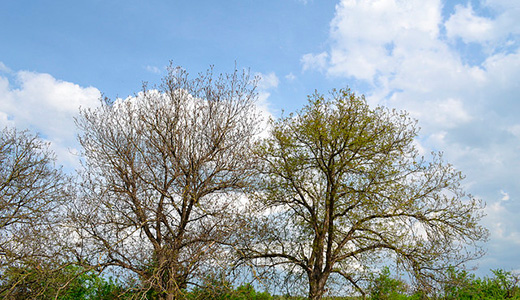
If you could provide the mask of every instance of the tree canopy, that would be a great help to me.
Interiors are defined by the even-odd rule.
[[[13,128],[7,127],[0,132],[0,297],[13,297],[17,299],[16,292],[23,281],[31,280],[36,281],[43,280],[49,275],[44,266],[55,266],[64,263],[67,259],[67,253],[64,249],[65,244],[60,237],[62,233],[58,225],[63,221],[64,210],[63,206],[69,198],[71,194],[67,184],[68,177],[55,165],[55,155],[49,148],[49,144],[36,135]],[[33,297],[43,292],[46,286],[42,285],[34,285],[31,291]],[[34,272],[26,272],[25,268],[33,268]],[[15,277],[18,279],[9,281],[9,277]]]
[[[370,108],[363,96],[359,97],[347,89],[332,92],[329,98],[317,93],[310,96],[308,104],[300,111],[272,122],[271,135],[258,146],[257,156],[261,160],[255,213],[257,222],[242,245],[243,259],[252,260],[259,266],[286,266],[285,272],[302,274],[308,285],[309,299],[320,299],[325,292],[331,275],[343,279],[364,295],[362,281],[369,269],[388,259],[393,259],[411,274],[418,284],[428,289],[441,272],[452,265],[459,265],[480,254],[478,243],[486,238],[487,232],[480,224],[482,202],[465,193],[461,185],[463,175],[443,160],[441,153],[434,153],[428,159],[421,156],[414,143],[418,130],[415,121],[405,113],[380,107]]]
[[[52,231],[52,225],[56,223],[58,215],[56,210],[64,201],[67,194],[65,176],[62,171],[54,166],[55,157],[53,152],[48,149],[49,145],[36,135],[32,135],[26,131],[21,131],[14,128],[5,128],[0,134],[0,268],[16,262],[37,259],[42,256],[53,256],[43,245]]]
[[[186,71],[180,68],[170,68],[161,86],[150,90],[146,87],[135,97],[124,100],[104,101],[99,108],[83,110],[76,123],[82,131],[80,139],[86,161],[82,182],[82,194],[72,215],[81,241],[81,249],[88,246],[91,264],[103,266],[118,266],[136,274],[146,291],[156,293],[159,298],[174,299],[189,283],[193,283],[214,265],[203,263],[216,258],[219,247],[235,229],[232,219],[236,205],[234,192],[247,186],[253,171],[250,150],[258,130],[258,113],[254,104],[256,98],[255,85],[246,73],[235,72],[215,78],[211,71],[191,79]]]

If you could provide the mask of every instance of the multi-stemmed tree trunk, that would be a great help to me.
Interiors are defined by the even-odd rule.
[[[253,142],[258,133],[259,115],[254,104],[256,98],[255,85],[246,74],[235,73],[214,78],[211,71],[194,79],[188,78],[188,73],[180,68],[171,68],[159,88],[150,90],[145,87],[141,93],[125,100],[104,101],[99,108],[83,110],[77,124],[82,131],[80,141],[84,149],[85,167],[83,178],[83,194],[71,214],[77,227],[78,249],[84,252],[84,259],[101,266],[117,266],[132,271],[139,276],[143,289],[165,299],[175,299],[193,278],[197,278],[205,269],[216,265],[212,256],[236,229],[232,220],[241,189],[247,186],[253,171],[251,151]]]
[[[367,270],[389,258],[394,258],[423,286],[428,286],[437,275],[451,265],[458,265],[480,253],[467,248],[486,238],[487,231],[478,224],[482,214],[480,201],[467,195],[460,186],[463,176],[435,154],[429,162],[421,157],[414,146],[416,123],[403,112],[391,111],[381,107],[371,109],[362,97],[356,97],[349,89],[332,92],[332,100],[325,99],[322,95],[315,94],[310,97],[309,104],[297,113],[273,122],[271,136],[258,148],[257,155],[263,161],[254,216],[258,221],[251,225],[250,238],[242,239],[241,252],[245,261],[252,261],[259,266],[275,267],[286,266],[285,273],[297,272],[307,279],[309,299],[320,299],[324,294],[331,276],[342,279],[364,295],[362,283]]]

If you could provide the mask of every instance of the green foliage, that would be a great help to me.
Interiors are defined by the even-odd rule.
[[[251,226],[253,239],[245,239],[239,247],[244,258],[260,266],[285,266],[305,284],[309,285],[308,296],[314,300],[321,299],[331,276],[342,279],[343,283],[359,290],[357,283],[363,276],[353,265],[370,268],[383,262],[386,257],[392,256],[401,262],[403,269],[427,290],[449,265],[463,262],[481,255],[478,242],[485,240],[488,231],[479,225],[483,206],[481,201],[466,194],[461,185],[464,176],[443,160],[442,155],[434,153],[429,158],[421,156],[413,141],[419,132],[416,123],[407,113],[381,107],[371,108],[363,96],[357,96],[347,88],[331,92],[329,97],[316,93],[310,96],[307,106],[295,113],[272,122],[270,134],[259,146],[256,152],[259,159],[259,182],[252,215],[260,215],[258,222],[261,226]],[[382,279],[378,299],[389,299],[401,293],[399,284],[388,277]],[[476,252],[461,252],[466,242]],[[393,289],[395,293],[383,298],[388,288]]]
[[[61,300],[88,299],[110,300],[115,299],[131,299],[137,295],[130,290],[125,289],[122,284],[111,278],[107,279],[101,276],[96,272],[87,270],[74,266],[66,266],[56,269],[47,269],[39,267],[12,267],[5,270],[0,276],[0,299],[57,299]],[[434,299],[454,300],[458,299],[465,300],[520,299],[520,279],[518,275],[504,270],[492,270],[493,277],[480,278],[466,271],[449,268],[447,275],[447,280],[442,284],[442,293],[429,295]],[[262,292],[256,291],[250,283],[235,287],[225,279],[213,276],[208,276],[201,286],[188,291],[184,291],[180,299],[187,300],[295,300],[307,299],[302,297],[272,295],[266,291]],[[403,280],[393,277],[387,266],[379,273],[371,276],[367,291],[368,299],[379,300],[418,300],[429,298],[418,292],[411,294],[407,284]],[[156,299],[161,298],[159,294],[152,292],[146,295],[145,299]],[[323,299],[358,299],[354,297],[331,297]]]
[[[447,272],[447,279],[442,285],[442,293],[428,295],[433,299],[456,300],[473,300],[516,299],[520,299],[520,279],[518,275],[502,270],[492,270],[493,277],[480,278],[463,270],[457,270],[450,268]],[[411,296],[407,291],[406,283],[398,279],[392,277],[388,268],[384,268],[377,276],[371,276],[368,290],[370,299],[379,300],[385,299],[392,300],[396,300],[413,299],[430,299],[419,292],[417,292]]]
[[[469,300],[476,299],[520,299],[520,289],[519,285],[520,279],[518,275],[502,270],[492,270],[494,276],[490,278],[479,278],[465,271],[457,271],[451,268],[448,273],[449,279],[444,288],[445,299],[465,299]]]
[[[219,283],[214,281],[213,283],[199,288],[196,288],[192,291],[186,294],[186,299],[189,300],[203,299],[214,300],[270,300],[275,299],[267,292],[257,292],[251,284],[247,284],[239,286],[234,290],[229,282],[221,282]]]
[[[226,300],[270,300],[274,299],[268,292],[257,292],[251,284],[245,284],[234,288],[231,282],[226,279],[225,277],[217,275],[208,275],[204,280],[201,286],[196,287],[190,291],[185,291],[184,296],[185,300]]]
[[[378,276],[372,276],[371,281],[369,286],[369,290],[370,298],[376,300],[387,300],[394,299],[398,300],[403,299],[408,299],[408,296],[406,294],[407,289],[406,284],[404,281],[397,279],[391,277],[389,268],[386,266]]]
[[[116,299],[123,291],[122,287],[110,278],[108,280],[99,276],[95,271],[86,271],[79,267],[71,266],[67,266],[56,269],[49,269],[38,267],[25,267],[13,267],[9,268],[3,272],[0,284],[0,296],[4,299],[58,299],[62,300],[85,299]]]

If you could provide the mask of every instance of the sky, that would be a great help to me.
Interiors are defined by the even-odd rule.
[[[421,130],[416,143],[421,152],[442,151],[445,159],[466,175],[463,184],[467,191],[486,202],[484,224],[490,231],[490,239],[486,244],[487,254],[476,262],[479,274],[488,275],[490,269],[520,270],[520,103],[520,0],[481,0],[459,1],[423,0],[212,0],[174,1],[158,0],[14,1],[0,0],[0,126],[13,126],[39,133],[57,153],[59,163],[70,171],[78,166],[78,147],[74,119],[80,107],[96,107],[100,97],[125,98],[139,92],[144,82],[158,85],[170,62],[196,74],[213,65],[216,72],[232,72],[236,66],[263,78],[259,85],[259,103],[274,116],[300,109],[307,101],[307,96],[317,90],[322,93],[348,86],[357,93],[365,95],[370,104],[405,110],[418,120]]]

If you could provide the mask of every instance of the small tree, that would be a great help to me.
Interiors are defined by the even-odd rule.
[[[145,87],[137,96],[124,100],[104,100],[99,108],[82,110],[76,125],[83,131],[79,138],[84,149],[85,165],[83,194],[73,213],[82,250],[90,256],[90,263],[102,266],[118,266],[135,273],[149,294],[156,294],[161,298],[174,299],[208,267],[216,266],[214,254],[237,228],[232,219],[240,189],[246,187],[253,170],[251,151],[253,141],[258,131],[259,117],[254,104],[256,99],[255,84],[246,74],[233,73],[215,78],[211,71],[192,80],[182,68],[170,68],[160,87],[150,90]]]
[[[368,288],[370,295],[370,299],[377,300],[395,300],[406,299],[408,298],[406,294],[407,290],[406,284],[404,281],[391,277],[390,271],[388,267],[385,267],[377,276],[373,275],[370,281]]]
[[[411,274],[422,287],[430,287],[438,272],[453,264],[458,265],[480,253],[475,245],[486,238],[488,232],[478,224],[482,214],[482,202],[464,193],[460,185],[463,176],[450,165],[443,162],[441,154],[436,154],[428,161],[419,155],[413,143],[417,133],[416,122],[408,117],[406,113],[386,109],[382,107],[370,108],[363,97],[357,97],[349,89],[331,92],[331,101],[316,93],[309,97],[309,103],[301,111],[273,122],[270,137],[259,146],[257,154],[263,162],[259,169],[260,179],[256,202],[261,212],[255,211],[257,222],[251,229],[250,237],[243,240],[242,251],[244,260],[251,260],[259,266],[287,266],[284,272],[302,274],[308,285],[309,299],[320,299],[325,292],[329,277],[334,273],[365,295],[361,282],[367,269],[392,257]]]

